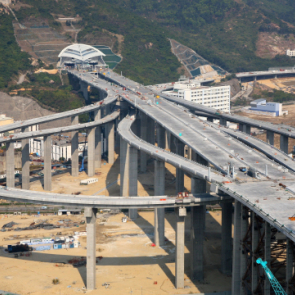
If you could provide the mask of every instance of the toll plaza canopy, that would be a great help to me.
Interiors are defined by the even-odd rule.
[[[102,57],[106,55],[98,49],[92,46],[83,44],[74,44],[69,46],[68,46],[62,50],[58,56],[59,58],[60,66],[67,65],[75,65],[80,64],[84,65],[89,64],[94,64],[105,65],[105,63]]]

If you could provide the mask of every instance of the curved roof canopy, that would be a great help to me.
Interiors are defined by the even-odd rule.
[[[106,55],[96,48],[93,47],[89,45],[81,44],[75,44],[68,46],[62,50],[58,56],[60,58],[64,57],[73,58],[79,60],[84,61],[97,57],[104,56]]]

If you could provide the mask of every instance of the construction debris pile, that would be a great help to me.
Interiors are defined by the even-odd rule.
[[[41,220],[43,219],[39,219],[32,223],[27,227],[22,227],[24,228],[18,227],[13,227],[18,224],[17,223],[11,222],[4,225],[3,226],[1,230],[3,232],[8,231],[12,231],[12,230],[17,231],[32,230],[39,229],[52,230],[50,229],[64,228],[79,227],[79,223],[78,222],[74,222],[70,219],[63,219],[58,221],[57,224],[48,223],[48,219]]]

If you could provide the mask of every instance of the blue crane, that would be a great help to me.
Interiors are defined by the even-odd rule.
[[[261,265],[265,272],[275,293],[277,295],[287,295],[287,294],[282,287],[273,274],[267,266],[267,261],[264,261],[260,258],[259,257],[256,261],[256,263]]]

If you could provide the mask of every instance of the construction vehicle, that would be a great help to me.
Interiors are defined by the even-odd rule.
[[[260,258],[259,257],[256,261],[256,263],[261,265],[265,272],[275,293],[277,295],[287,295],[287,294],[282,287],[273,274],[267,266],[267,261],[264,261]]]
[[[288,220],[295,221],[295,214],[292,216],[287,218],[290,219]]]

